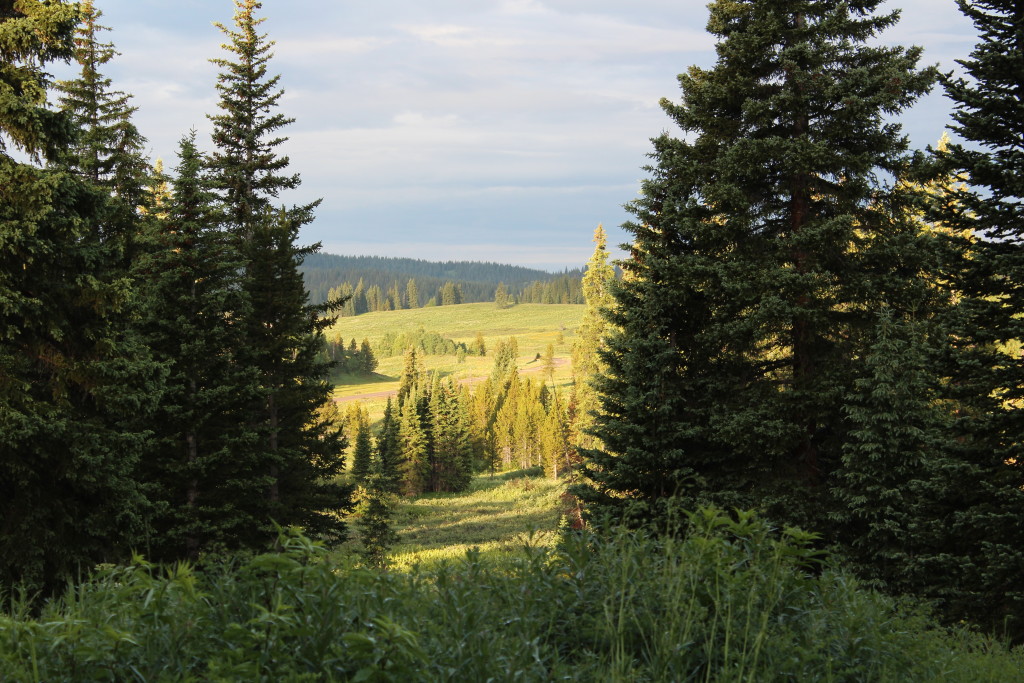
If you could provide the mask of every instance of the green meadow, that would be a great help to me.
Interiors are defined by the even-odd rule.
[[[388,333],[414,332],[420,328],[469,345],[479,334],[483,336],[489,354],[483,357],[467,355],[462,363],[454,356],[421,355],[425,370],[472,384],[487,377],[492,367],[491,351],[499,340],[515,337],[519,348],[518,364],[521,372],[547,380],[537,356],[543,354],[548,344],[554,345],[556,365],[553,381],[556,386],[565,386],[571,375],[571,349],[575,331],[583,315],[584,305],[522,304],[499,310],[493,303],[476,303],[372,313],[339,319],[326,333],[328,339],[357,340],[369,339],[372,347]],[[372,417],[380,417],[387,394],[398,389],[404,358],[398,355],[389,357],[378,357],[379,365],[373,376],[340,374],[335,377],[335,398],[341,402],[359,399],[364,401]]]
[[[461,493],[435,493],[398,500],[392,521],[399,538],[390,553],[391,567],[397,570],[408,570],[414,567],[435,568],[447,562],[462,560],[471,549],[486,561],[501,564],[517,554],[526,546],[551,548],[554,544],[564,503],[565,481],[547,478],[538,469],[476,475],[468,491]],[[353,537],[341,550],[341,555],[360,548],[354,532]]]

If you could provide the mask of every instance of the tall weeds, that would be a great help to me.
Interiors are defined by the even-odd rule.
[[[486,681],[1024,681],[1024,656],[978,636],[941,631],[924,618],[899,612],[889,599],[859,587],[845,574],[821,565],[807,534],[794,530],[777,531],[750,515],[701,510],[686,520],[690,532],[682,538],[656,538],[623,531],[600,536],[573,532],[554,551],[525,542],[517,560],[499,565],[472,551],[462,560],[433,570],[387,573],[332,564],[318,546],[294,532],[282,538],[282,552],[199,570],[184,564],[160,568],[138,559],[131,566],[104,569],[32,618],[25,597],[9,597],[0,624],[0,680],[23,681]]]

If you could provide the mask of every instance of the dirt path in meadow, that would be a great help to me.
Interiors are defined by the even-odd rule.
[[[394,390],[370,392],[334,398],[336,404],[345,404],[353,401],[392,397],[397,395],[398,391]],[[531,367],[519,366],[519,374],[538,374],[544,371],[540,361],[531,361],[523,365]],[[459,380],[459,385],[475,386],[487,380],[488,376],[473,376]],[[555,368],[563,367],[569,364],[570,360],[566,358],[554,358],[554,364]]]

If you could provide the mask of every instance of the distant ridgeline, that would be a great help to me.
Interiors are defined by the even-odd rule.
[[[559,274],[517,266],[486,262],[434,262],[416,259],[367,256],[343,256],[315,253],[307,256],[300,268],[313,304],[342,296],[351,297],[339,313],[348,316],[369,312],[440,305],[494,301],[499,285],[504,285],[509,297],[516,303],[584,304],[581,285],[582,269],[567,270]]]

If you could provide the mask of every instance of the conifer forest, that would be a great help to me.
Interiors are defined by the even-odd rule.
[[[661,100],[666,129],[654,138],[638,196],[626,202],[624,257],[615,260],[600,225],[587,264],[557,273],[497,263],[331,255],[300,238],[322,202],[288,203],[303,179],[284,151],[289,129],[270,23],[259,0],[205,3],[224,44],[212,61],[210,136],[183,129],[174,160],[151,160],[132,96],[107,75],[118,55],[99,0],[0,0],[0,681],[620,680],[625,681],[1024,681],[1024,5],[1006,0],[950,0],[975,28],[974,48],[954,72],[924,63],[922,48],[882,41],[900,22],[899,0],[713,0],[706,6],[715,59],[706,66],[678,65],[678,91]],[[954,103],[948,131],[925,149],[912,148],[900,117],[933,91]],[[415,544],[434,533],[455,549],[443,561],[416,554]],[[492,553],[470,534],[512,530]]]

